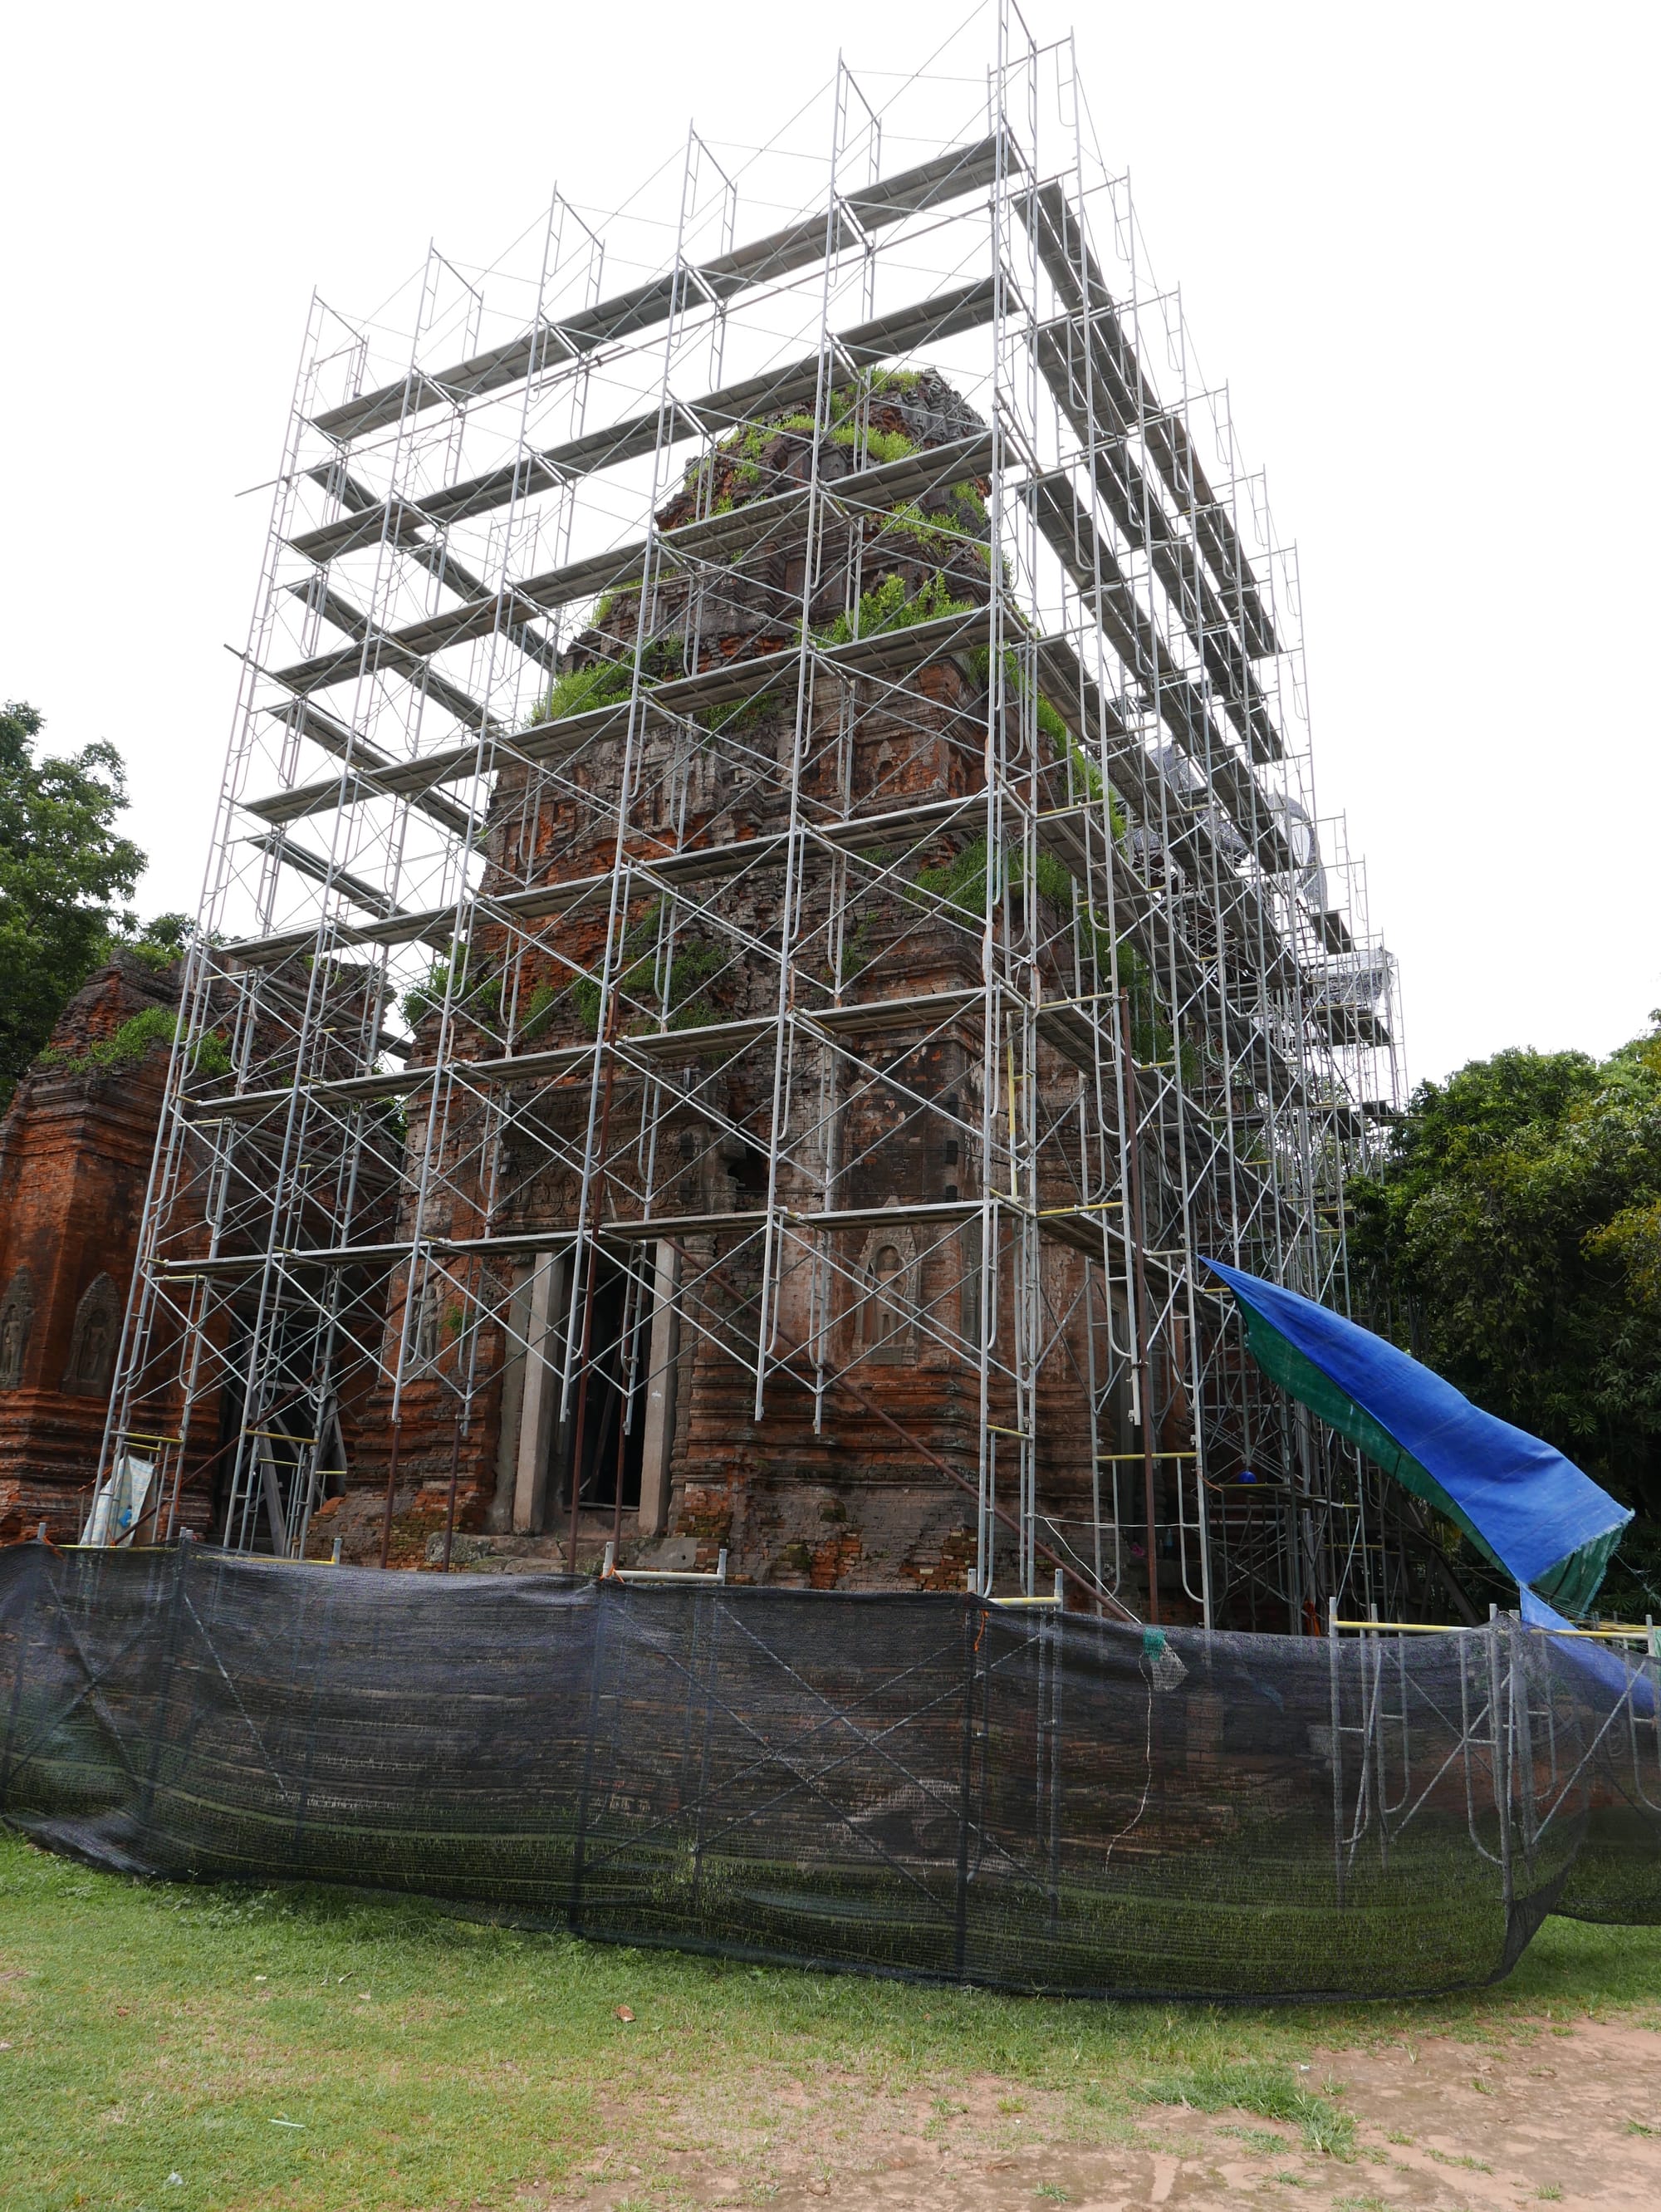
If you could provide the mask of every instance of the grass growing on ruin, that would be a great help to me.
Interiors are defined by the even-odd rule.
[[[76,2205],[184,2212],[204,2209],[534,2205],[604,2169],[611,2205],[684,2203],[685,2156],[718,2138],[752,2197],[766,2195],[767,2154],[797,2083],[857,2124],[862,2101],[922,2094],[943,2111],[970,2080],[1008,2082],[1012,2112],[1024,2098],[1059,2097],[1076,2127],[1109,2133],[1160,2100],[1209,2108],[1226,2100],[1298,2123],[1313,2147],[1344,2156],[1344,2117],[1300,2069],[1313,2048],[1450,2030],[1483,2038],[1629,2007],[1653,2008],[1661,1994],[1661,1930],[1592,1929],[1551,1922],[1507,1985],[1450,2002],[1301,2010],[1069,2003],[780,1971],[597,1946],[452,1918],[439,1906],[313,1888],[273,1892],[165,1888],[99,1875],[0,1835],[0,2200],[18,2212]]]

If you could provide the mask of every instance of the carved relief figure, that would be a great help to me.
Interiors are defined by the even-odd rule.
[[[63,1388],[68,1394],[100,1396],[108,1392],[112,1382],[120,1325],[120,1300],[117,1287],[107,1273],[100,1273],[82,1294],[76,1309]]]
[[[873,1231],[867,1240],[859,1267],[859,1292],[862,1301],[855,1313],[855,1334],[860,1350],[870,1359],[886,1364],[906,1364],[916,1358],[918,1261],[915,1238],[907,1226],[898,1224]]]
[[[33,1322],[34,1299],[32,1276],[26,1267],[15,1274],[0,1310],[0,1389],[20,1387]]]

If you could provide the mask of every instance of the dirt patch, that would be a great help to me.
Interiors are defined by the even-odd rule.
[[[1064,2203],[1081,2212],[1130,2212],[1165,2205],[1195,2212],[1280,2203],[1303,2212],[1456,2212],[1554,2203],[1572,2212],[1652,2212],[1661,2203],[1661,2034],[1646,2027],[1586,2021],[1569,2031],[1542,2022],[1503,2042],[1436,2038],[1316,2056],[1305,2079],[1355,2122],[1352,2159],[1321,2154],[1298,2126],[1240,2112],[1201,2112],[1168,2105],[1126,2106],[1031,2092],[1021,2085],[984,2075],[903,2098],[851,2079],[781,2082],[742,2109],[661,2097],[657,2167],[672,2197],[694,2206],[767,2204],[792,2212],[833,2202],[842,2212],[1035,2212]],[[643,2172],[600,2154],[573,2193],[594,2209],[636,2202]]]

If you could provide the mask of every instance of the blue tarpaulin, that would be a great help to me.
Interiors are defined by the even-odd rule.
[[[1640,1718],[1652,1719],[1656,1712],[1655,1688],[1648,1674],[1620,1651],[1570,1636],[1559,1647],[1604,1691],[1619,1698],[1630,1698]],[[1573,1625],[1526,1588],[1520,1592],[1519,1614],[1526,1627],[1559,1634],[1572,1630]]]
[[[1371,1332],[1300,1295],[1214,1261],[1205,1262],[1233,1291],[1241,1309],[1249,1350],[1270,1376],[1377,1462],[1386,1473],[1457,1523],[1488,1559],[1567,1613],[1588,1608],[1631,1514],[1553,1446],[1482,1411],[1434,1372]]]

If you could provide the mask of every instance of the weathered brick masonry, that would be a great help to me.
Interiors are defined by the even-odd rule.
[[[167,1061],[167,1036],[136,1038],[133,1051],[113,1060],[94,1055],[148,1013],[170,1019],[177,1002],[176,976],[122,954],[92,977],[64,1012],[45,1052],[20,1084],[0,1125],[0,1541],[45,1521],[54,1538],[74,1534],[84,1513],[94,1475],[153,1152]]]
[[[682,1328],[666,1385],[666,1483],[623,1522],[629,1553],[667,1537],[676,1562],[710,1566],[723,1547],[737,1577],[815,1586],[960,1587],[974,1552],[973,1501],[930,1467],[917,1445],[974,1478],[983,1419],[973,1348],[981,1262],[977,1222],[950,1233],[882,1224],[834,1237],[833,1313],[815,1316],[804,1266],[781,1283],[779,1324],[788,1342],[805,1346],[817,1328],[832,1364],[851,1370],[889,1418],[834,1389],[815,1424],[813,1397],[781,1377],[769,1386],[766,1420],[755,1419],[753,1380],[708,1330]],[[786,827],[789,750],[800,748],[803,798],[866,816],[984,790],[988,676],[970,653],[919,666],[898,684],[858,684],[851,704],[827,685],[797,729],[795,693],[744,709],[743,744],[773,765],[748,780],[718,748],[676,767],[674,733],[649,730],[640,741],[627,837],[632,852],[745,845]],[[983,1048],[974,1008],[944,1027],[926,1010],[885,1029],[878,1056],[890,1077],[837,1098],[832,1056],[803,1053],[793,1064],[788,1110],[795,1127],[822,1130],[785,1169],[783,1204],[867,1208],[977,1200],[978,1171],[955,1128],[980,1120]],[[515,1550],[554,1552],[568,1514],[571,1423],[555,1431],[527,1491],[520,1433],[525,1359],[501,1329],[484,1333],[465,1436],[446,1379],[459,1358],[460,1297],[443,1286],[413,1325],[431,1337],[432,1365],[403,1387],[391,1552],[413,1564],[435,1547],[455,1467],[458,1526]],[[423,1225],[448,1238],[568,1230],[577,1218],[586,1079],[546,1097],[489,1152],[483,1106],[448,1108]],[[766,1156],[731,1132],[767,1127],[774,1060],[766,1050],[670,1073],[681,1098],[656,1120],[653,1212],[716,1218],[756,1204]],[[643,622],[638,589],[612,594],[575,650],[575,669],[626,661],[639,635],[695,640],[694,665],[743,660],[785,646],[779,611],[802,591],[801,559],[786,547],[697,586],[661,575]],[[615,791],[626,772],[622,739],[591,750],[562,785],[522,766],[503,770],[492,802],[484,896],[598,878],[612,866],[614,831],[603,809],[585,805],[581,785]],[[907,880],[860,901],[840,946],[840,1005],[973,996],[981,981],[979,935],[909,896]],[[937,494],[933,511],[955,529],[931,539],[911,526],[864,549],[864,579],[975,605],[986,598],[986,556],[972,520],[984,485]],[[606,914],[591,903],[547,932],[540,963],[520,965],[512,984],[520,1008],[549,1001],[532,1034],[537,1049],[593,1035],[566,979],[599,963]],[[688,978],[671,1017],[717,1024],[771,1012],[777,967],[700,938],[695,924],[676,941]],[[1048,1510],[1081,1519],[1090,1511],[1090,1441],[1084,1393],[1052,1363],[1039,1397],[1040,1477]],[[349,1496],[318,1522],[317,1544],[343,1533],[349,1556],[373,1552],[389,1466],[391,1388],[376,1391]],[[730,503],[803,480],[813,441],[765,424],[728,448],[705,495]],[[736,1310],[759,1290],[754,1249],[697,1231],[673,1252],[676,1274]],[[470,1030],[464,1010],[448,1040],[452,1059],[499,1052],[507,933],[487,927],[475,941],[469,1001],[489,1018]],[[961,435],[975,420],[939,379],[926,378],[873,416],[873,428],[915,447]],[[757,945],[777,933],[781,880],[760,869],[741,876],[723,911]],[[1056,1245],[1043,1255],[1048,1307],[1058,1316],[1076,1309],[1083,1261]],[[607,1133],[611,1159],[636,1160],[643,1133],[639,1091],[620,1089]],[[802,887],[805,935],[826,921],[825,1003],[832,1002],[829,869],[820,860]],[[810,623],[832,623],[844,606],[845,567],[831,548]],[[1064,1111],[1076,1073],[1052,1055],[1039,1066],[1046,1114]],[[411,1285],[392,1280],[383,1372],[395,1369]],[[427,1133],[413,1115],[398,1236],[411,1234],[415,1163]],[[609,1218],[640,1211],[625,1167],[603,1192]],[[967,842],[957,831],[923,857],[949,872]],[[436,1056],[439,1015],[416,1024],[418,1058]],[[955,1353],[921,1322],[943,1315],[965,1348]],[[597,1550],[610,1512],[585,1519],[583,1547]],[[630,915],[632,948],[650,934],[651,908]],[[846,449],[824,443],[821,471],[849,465]],[[1014,1408],[994,1402],[991,1420],[1012,1429]],[[912,1110],[919,1096],[939,1103],[940,1119]],[[683,500],[658,518],[671,527],[690,511]],[[1071,988],[1059,969],[1046,978],[1052,995]]]

